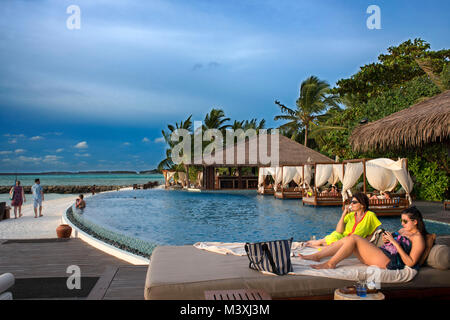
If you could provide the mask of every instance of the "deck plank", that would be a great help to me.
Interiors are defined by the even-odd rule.
[[[0,239],[0,273],[11,272],[17,279],[26,278],[68,277],[67,266],[76,265],[80,267],[82,276],[96,276],[101,278],[86,299],[144,299],[144,290],[147,265],[136,266],[103,252],[76,238],[72,238],[68,241],[58,241],[48,242],[32,241],[20,243],[11,242],[7,243]]]

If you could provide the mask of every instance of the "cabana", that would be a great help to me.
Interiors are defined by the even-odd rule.
[[[285,166],[277,168],[278,173],[276,176],[275,186],[276,192],[275,190],[274,196],[279,199],[301,199],[303,195],[303,188],[302,184],[304,183],[304,165],[300,166]],[[289,187],[293,182],[296,186],[294,187]],[[281,183],[280,189],[277,187]]]
[[[349,199],[352,195],[350,189],[355,185],[359,178],[363,175],[363,192],[367,194],[366,184],[367,182],[375,189],[381,193],[393,191],[399,182],[405,191],[405,195],[398,195],[392,194],[389,199],[369,199],[369,210],[373,211],[379,216],[383,216],[400,215],[402,211],[411,205],[412,201],[410,195],[413,187],[413,183],[407,169],[407,159],[400,159],[397,161],[385,158],[377,159],[357,159],[344,161],[345,169],[342,192],[344,202],[348,203]]]
[[[266,179],[270,178],[271,176],[275,182],[276,171],[277,167],[261,167],[259,168],[258,179],[258,194],[265,195],[274,195],[275,191],[273,185],[271,184],[267,185],[266,183]]]
[[[314,168],[314,187],[304,192],[304,196],[302,200],[302,205],[325,206],[342,206],[343,202],[342,194],[338,191],[334,192],[329,191],[320,192],[319,188],[326,184],[327,182],[331,185],[335,185],[339,181],[343,182],[344,170],[343,165],[335,162],[323,162],[321,163],[314,163],[313,165],[305,166],[306,172],[305,174],[310,181]]]
[[[236,143],[232,146],[221,149],[208,156],[201,159],[201,163],[203,167],[203,188],[210,190],[221,189],[222,181],[229,180],[233,182],[233,188],[242,189],[257,189],[263,192],[261,187],[264,187],[264,194],[268,194],[272,191],[265,186],[265,179],[255,176],[243,176],[239,173],[243,167],[264,168],[262,172],[266,176],[271,175],[276,181],[276,167],[282,167],[291,166],[295,167],[305,165],[308,159],[312,161],[332,161],[332,160],[316,151],[306,147],[299,143],[280,134],[275,134],[274,137],[267,135],[267,139],[259,139],[257,135]],[[220,167],[237,168],[239,174],[236,176],[220,176],[216,179],[216,173],[215,169]],[[278,163],[272,163],[272,154],[278,154]],[[276,141],[278,149],[272,149],[272,140]],[[265,155],[270,161],[264,158],[264,150],[268,152]],[[226,157],[232,153],[231,161]],[[200,161],[194,161],[195,164],[200,164]],[[282,176],[280,176],[280,185],[282,181]]]

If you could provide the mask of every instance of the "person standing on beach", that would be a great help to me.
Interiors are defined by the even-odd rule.
[[[43,188],[40,184],[40,180],[39,179],[35,179],[35,183],[31,188],[33,196],[34,204],[34,208],[35,218],[38,218],[37,209],[39,206],[39,217],[42,217],[42,201],[44,201],[44,195]]]
[[[23,187],[21,186],[20,185],[20,181],[17,180],[15,186],[11,188],[10,192],[11,196],[11,206],[15,207],[14,208],[14,211],[15,219],[17,219],[17,207],[19,212],[19,217],[22,217],[21,209],[23,202],[26,202],[26,200]]]

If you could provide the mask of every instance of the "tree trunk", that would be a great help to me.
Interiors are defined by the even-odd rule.
[[[304,143],[305,147],[307,147],[308,133],[309,129],[309,125],[305,125],[305,139]]]

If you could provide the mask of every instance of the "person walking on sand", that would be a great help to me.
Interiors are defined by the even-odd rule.
[[[21,209],[23,202],[26,202],[26,200],[23,187],[21,186],[20,185],[20,181],[17,180],[15,186],[11,188],[10,192],[11,198],[11,204],[14,208],[14,215],[16,220],[17,218],[17,208],[19,212],[19,217],[22,217]]]
[[[44,201],[44,195],[43,188],[40,184],[40,180],[39,179],[35,179],[35,183],[31,188],[33,196],[34,204],[34,208],[35,218],[38,218],[37,208],[39,207],[39,217],[42,217],[42,201]]]

